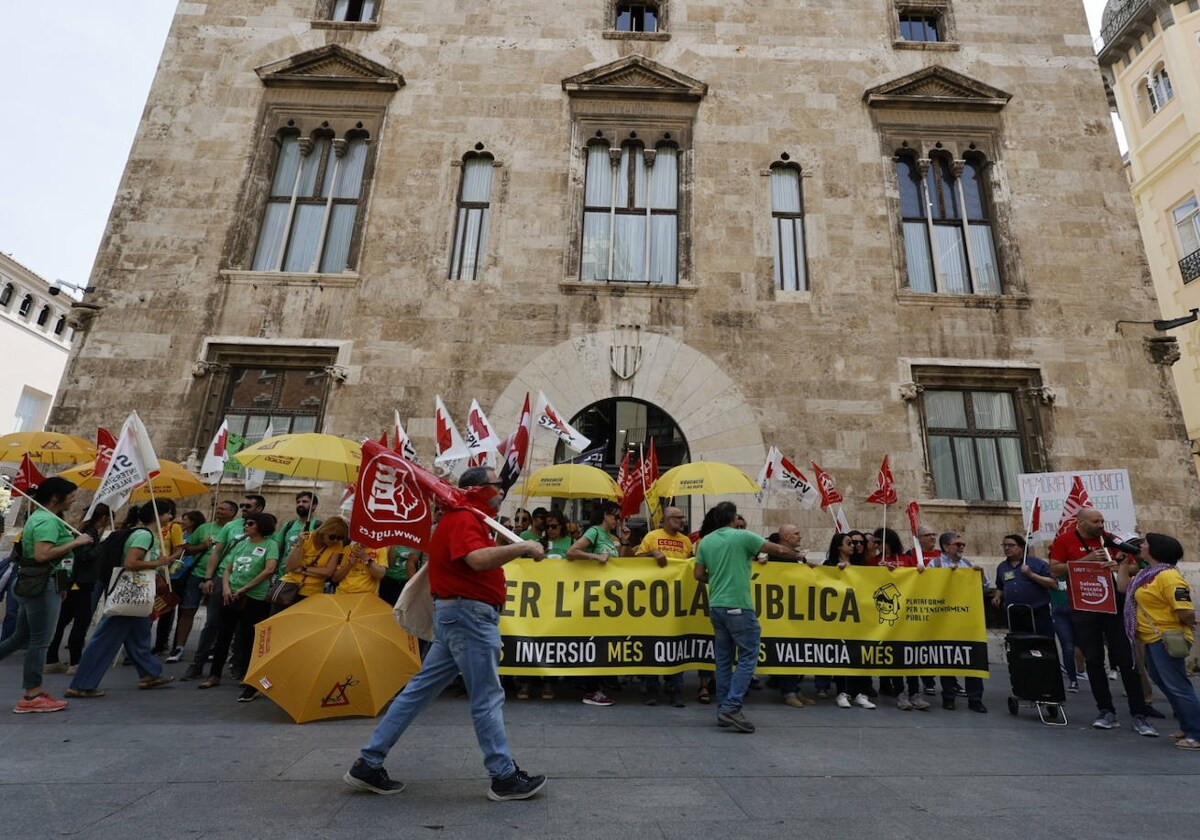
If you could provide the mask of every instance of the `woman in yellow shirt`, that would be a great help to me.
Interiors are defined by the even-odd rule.
[[[388,548],[371,549],[356,543],[351,543],[349,549],[344,553],[342,561],[334,573],[332,578],[339,594],[377,594],[380,583],[388,567]]]
[[[296,542],[286,561],[286,572],[280,579],[286,582],[300,584],[300,589],[292,603],[297,603],[307,597],[324,593],[325,582],[335,573],[344,550],[349,541],[347,523],[342,517],[334,516],[327,520],[317,529],[306,534]],[[273,613],[284,609],[287,605],[275,604],[272,609]]]
[[[1181,543],[1174,537],[1148,532],[1142,545],[1140,558],[1148,564],[1128,585],[1124,615],[1126,632],[1132,642],[1145,644],[1145,659],[1148,673],[1169,700],[1181,729],[1173,735],[1177,748],[1200,751],[1200,698],[1186,674],[1185,658],[1194,641],[1196,617],[1189,585],[1176,567],[1184,552]],[[1177,636],[1181,650],[1169,650],[1165,634]],[[1129,573],[1123,565],[1118,578],[1118,589]]]

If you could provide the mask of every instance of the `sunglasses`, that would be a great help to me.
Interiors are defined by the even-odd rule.
[[[851,540],[850,543],[852,545],[865,545],[865,541],[861,540]]]
[[[546,526],[549,528],[557,529],[561,529],[563,527],[560,525],[555,523],[551,523]]]

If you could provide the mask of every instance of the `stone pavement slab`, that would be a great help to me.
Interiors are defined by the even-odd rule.
[[[1138,738],[1125,726],[1109,733],[1090,729],[1094,706],[1086,690],[1068,700],[1070,727],[1044,727],[1029,708],[1014,717],[1006,712],[1007,680],[1002,670],[987,685],[988,715],[958,711],[901,712],[884,698],[877,710],[837,709],[830,700],[800,711],[783,706],[774,691],[753,691],[746,711],[759,732],[747,736],[716,727],[713,706],[645,707],[631,684],[609,709],[583,706],[574,690],[560,685],[558,700],[508,701],[506,715],[513,753],[525,769],[551,776],[545,794],[529,802],[491,803],[465,700],[446,695],[433,704],[394,750],[387,768],[409,786],[400,796],[382,797],[354,792],[340,781],[375,722],[355,719],[296,725],[266,698],[238,705],[234,684],[199,692],[194,681],[151,692],[137,691],[133,670],[116,666],[105,678],[106,698],[74,701],[63,714],[18,716],[0,712],[0,838],[229,839],[370,838],[636,840],[778,839],[799,834],[832,837],[1096,838],[1163,835],[1193,821],[1200,757],[1173,749],[1166,737],[1172,721],[1160,721],[1161,739]],[[15,704],[21,671],[19,655],[0,663],[0,698]],[[60,697],[69,679],[50,674],[48,689]],[[694,675],[688,675],[688,698],[694,697]]]

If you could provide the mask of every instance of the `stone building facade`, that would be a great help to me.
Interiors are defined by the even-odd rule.
[[[1156,307],[1082,9],[1076,4],[893,0],[727,3],[699,0],[534,2],[281,0],[260,4],[215,0],[180,3],[90,282],[103,288],[75,313],[82,328],[53,423],[81,433],[137,407],[167,458],[202,450],[224,415],[252,433],[266,425],[377,437],[397,408],[422,453],[431,452],[435,394],[460,421],[476,397],[503,435],[515,423],[525,393],[543,391],[561,412],[613,430],[609,455],[656,424],[685,457],[733,462],[755,475],[772,444],[802,466],[813,459],[840,481],[850,521],[875,528],[881,511],[863,504],[883,455],[890,454],[902,501],[917,499],[932,524],[965,531],[975,555],[997,555],[1000,534],[1020,527],[1016,472],[1128,467],[1143,527],[1179,530],[1195,546],[1198,489],[1168,368],[1115,322],[1152,317]],[[752,528],[800,521],[809,547],[825,547],[830,519],[773,493],[763,509],[743,497]],[[555,457],[544,435],[534,446],[535,467]]]

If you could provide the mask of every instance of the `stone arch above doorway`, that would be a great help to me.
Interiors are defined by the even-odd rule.
[[[757,416],[734,381],[708,356],[670,336],[627,326],[580,335],[542,351],[522,366],[498,398],[490,415],[503,429],[515,425],[527,391],[535,402],[540,389],[563,416],[572,417],[590,404],[611,397],[635,398],[657,405],[674,419],[686,437],[692,460],[714,460],[734,464],[754,476],[766,458],[766,449]],[[555,441],[549,434],[535,434],[533,454],[535,468],[552,462]],[[616,366],[627,374],[632,366],[637,370],[625,379],[613,372]]]

